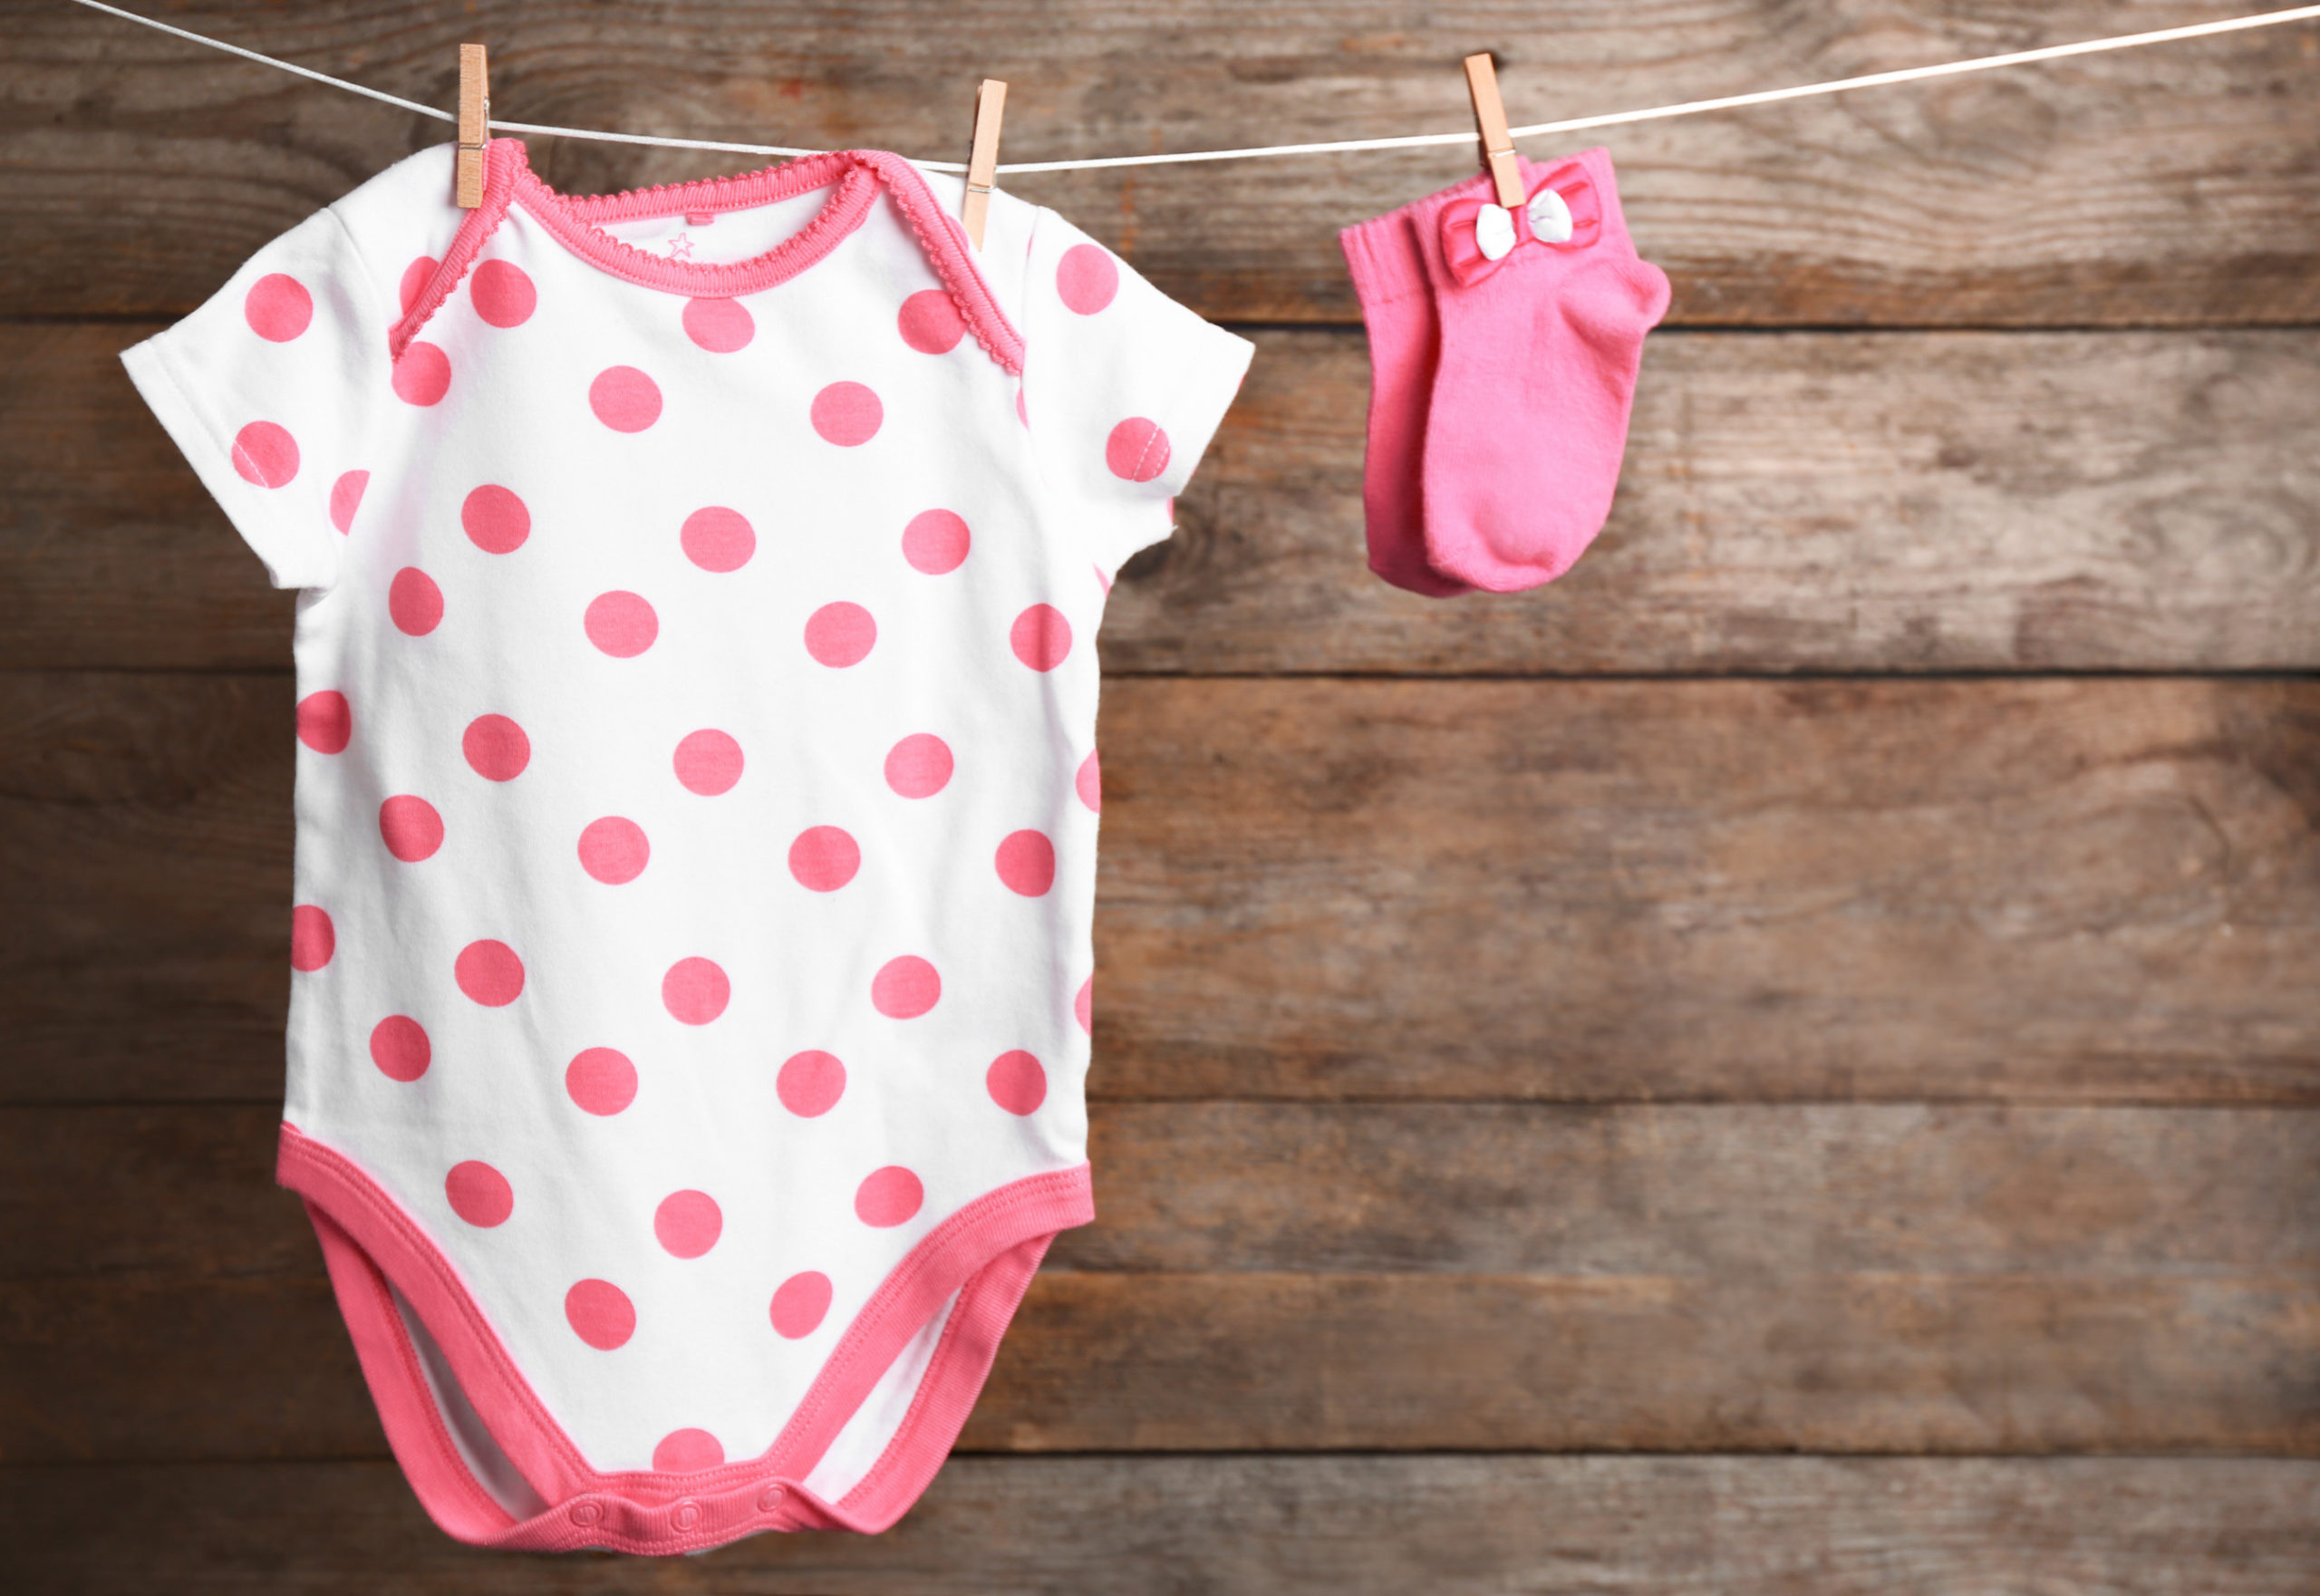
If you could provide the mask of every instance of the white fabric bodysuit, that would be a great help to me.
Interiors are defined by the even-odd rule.
[[[1097,625],[1116,566],[1156,539],[1245,370],[1250,346],[1179,307],[1053,213],[997,193],[980,251],[954,221],[962,184],[877,151],[817,156],[749,176],[593,199],[557,195],[504,139],[488,145],[484,207],[456,209],[449,145],[415,154],[265,247],[201,310],[123,356],[140,391],[297,610],[296,852],[282,1182],[304,1196],[390,1441],[425,1507],[461,1540],[532,1549],[697,1550],[768,1528],[884,1528],[924,1489],[964,1420],[1006,1323],[1052,1236],[1092,1218],[1084,1116],[1097,831]]]

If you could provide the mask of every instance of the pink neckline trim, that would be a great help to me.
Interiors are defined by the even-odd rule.
[[[981,348],[1011,375],[1020,376],[1025,345],[989,290],[959,226],[937,205],[920,173],[901,157],[879,150],[844,150],[812,156],[746,174],[592,197],[566,197],[533,173],[522,140],[498,138],[487,144],[484,204],[465,215],[454,240],[420,295],[390,334],[390,357],[397,359],[462,281],[512,204],[519,204],[572,253],[608,274],[640,285],[695,298],[723,298],[762,292],[789,280],[824,258],[864,222],[882,186],[893,198]],[[834,192],[807,227],[765,253],[736,263],[701,263],[671,260],[634,247],[604,231],[598,224],[698,212],[719,214],[771,204],[826,186]]]
[[[343,1316],[394,1454],[429,1515],[448,1533],[470,1543],[545,1552],[592,1547],[658,1555],[701,1550],[762,1531],[814,1528],[879,1533],[901,1516],[938,1471],[986,1378],[1001,1336],[1054,1233],[1094,1218],[1088,1166],[1028,1177],[985,1195],[943,1220],[898,1264],[848,1327],[783,1431],[763,1456],[689,1474],[594,1471],[530,1388],[455,1271],[408,1213],[349,1158],[284,1124],[276,1179],[305,1199]],[[871,1471],[836,1504],[810,1494],[801,1484],[895,1356],[955,1291],[958,1299],[904,1420]],[[548,1506],[530,1519],[517,1522],[475,1480],[447,1431],[389,1291],[390,1281],[420,1316],[495,1440]]]
[[[612,275],[643,285],[694,297],[730,297],[763,291],[788,280],[816,263],[862,224],[878,184],[875,169],[851,151],[810,156],[744,175],[591,197],[566,197],[553,189],[529,169],[526,149],[519,140],[503,140],[492,143],[510,169],[512,197],[575,253]],[[694,213],[721,214],[777,203],[825,187],[833,189],[829,198],[807,227],[759,256],[725,264],[673,260],[635,247],[602,230],[602,224]]]

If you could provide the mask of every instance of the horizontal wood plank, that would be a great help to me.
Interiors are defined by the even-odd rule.
[[[1338,1275],[1129,1276],[1061,1273],[1033,1291],[961,1445],[976,1450],[1336,1449],[1744,1450],[1898,1453],[2114,1452],[2320,1453],[2320,1383],[2315,1378],[2311,1282],[2276,1278],[2071,1282],[1948,1275],[1772,1278],[1740,1284],[1685,1279]]]
[[[2154,1453],[2320,1456],[2320,1379],[2315,1379],[2315,1291],[2309,1276],[2062,1280],[1989,1274],[1824,1275],[1716,1281],[1683,1277],[1332,1273],[1122,1274],[1043,1272],[1030,1291],[959,1445],[970,1451],[1468,1450],[1900,1453]],[[0,1289],[0,1448],[19,1463],[385,1456],[385,1445],[326,1282],[282,1276],[211,1282],[133,1278],[8,1282]]]
[[[2320,1452],[2319,1113],[2213,1111],[1212,1104],[1108,1106],[1097,1114],[1101,1222],[1064,1238],[1028,1299],[962,1444],[976,1450],[1543,1449]],[[15,1109],[0,1116],[0,1454],[17,1461],[375,1456],[382,1443],[295,1202],[265,1185],[271,1109]]]
[[[2046,1275],[2071,1279],[2320,1275],[2320,1111],[1883,1106],[1377,1104],[1097,1103],[1090,1117],[1100,1221],[1058,1238],[1048,1267],[1088,1273],[1346,1272],[1738,1279],[1788,1273]],[[206,1281],[320,1275],[319,1253],[299,1202],[273,1184],[276,1105],[0,1108],[0,1282],[162,1276]]]
[[[1098,1074],[1118,1095],[2306,1099],[2320,1059],[2320,790],[2313,781],[2320,720],[2315,683],[2056,681],[1818,683],[1122,683],[1106,728],[1126,733],[1116,828],[1107,840],[1098,933]]]
[[[459,39],[490,43],[496,112],[536,122],[814,147],[872,144],[962,160],[972,82],[985,73],[1011,82],[1005,158],[1020,160],[1331,140],[1470,128],[1457,60],[1491,48],[1515,121],[1655,106],[2215,17],[2213,5],[1995,4],[1799,19],[1774,0],[1699,6],[1587,0],[1506,7],[1295,6],[1203,4],[1146,14],[1095,3],[819,5],[693,0],[626,16],[591,5],[497,2],[425,15],[345,5],[170,12],[245,44],[448,109]],[[2286,29],[1610,131],[1638,242],[1677,282],[1676,318],[1696,324],[2060,324],[2309,321],[2320,313],[2320,208],[2305,154],[2320,137],[2308,29]],[[12,219],[12,262],[0,314],[174,314],[199,302],[259,245],[447,127],[69,7],[28,12],[0,75],[0,188]],[[1464,144],[1424,150],[1009,179],[1117,246],[1165,289],[1213,318],[1349,320],[1356,312],[1334,234],[1473,172],[1475,156]],[[579,193],[746,168],[751,160],[536,139],[549,180]],[[1593,137],[1534,140],[1546,156]]]
[[[1096,1093],[1099,1098],[1919,1099],[2313,1102],[2320,1098],[2320,682],[2155,680],[1602,682],[1175,681],[1115,682],[1103,718],[1108,809],[1098,893]],[[290,856],[291,689],[284,677],[63,674],[0,675],[0,1099],[278,1098]]]
[[[879,1537],[768,1534],[694,1559],[553,1558],[475,1552],[435,1532],[388,1463],[0,1470],[0,1517],[20,1579],[51,1596],[147,1596],[161,1569],[177,1596],[239,1596],[254,1591],[504,1596],[581,1591],[676,1596],[812,1591],[832,1596],[1174,1596],[1190,1590],[1226,1596],[1956,1596],[1962,1591],[2103,1592],[2105,1596],[2307,1596],[2320,1549],[2320,1463],[2237,1460],[1432,1456],[1173,1457],[953,1458],[903,1523]]]
[[[1531,595],[1427,601],[1387,586],[1365,568],[1361,501],[1368,358],[1358,333],[1263,333],[1249,382],[1181,507],[1177,537],[1131,566],[1112,603],[1100,645],[1112,672],[1583,673],[2312,669],[2320,666],[2320,613],[2309,600],[2309,573],[2320,562],[2320,333],[1658,336],[1650,341],[1619,498],[1605,533],[1569,577]],[[290,611],[139,401],[113,357],[150,327],[0,326],[0,588],[15,620],[0,641],[0,666],[276,669],[286,663]]]

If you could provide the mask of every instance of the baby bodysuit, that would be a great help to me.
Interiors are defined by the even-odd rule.
[[[1085,1117],[1098,787],[1095,634],[1114,571],[1158,539],[1251,355],[1050,211],[995,193],[980,250],[955,222],[962,184],[880,151],[829,153],[744,177],[585,199],[558,194],[506,139],[488,144],[482,208],[454,208],[450,146],[417,153],[266,247],[208,304],[123,356],[131,378],[279,586],[296,588],[296,831],[282,1183],[303,1196],[392,1446],[428,1512],[460,1540],[518,1548],[691,1552],[769,1528],[884,1529],[924,1489],[962,1424],[1006,1324],[1051,1238],[1092,1218]]]

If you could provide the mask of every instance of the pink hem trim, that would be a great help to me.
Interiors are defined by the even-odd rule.
[[[338,1299],[392,1447],[422,1504],[445,1533],[469,1543],[545,1552],[592,1547],[656,1555],[701,1550],[763,1531],[830,1527],[873,1533],[890,1526],[921,1494],[944,1459],[987,1375],[1000,1339],[1054,1233],[1094,1218],[1087,1166],[1015,1181],[964,1206],[925,1235],[881,1285],[846,1332],[778,1438],[760,1457],[683,1475],[594,1471],[527,1383],[450,1263],[404,1210],[350,1159],[284,1124],[276,1179],[305,1199]],[[955,1291],[959,1298],[904,1420],[874,1466],[839,1504],[826,1503],[801,1484],[884,1371]],[[494,1439],[549,1507],[517,1522],[473,1477],[448,1433],[387,1286],[390,1281],[419,1315]]]
[[[567,198],[532,172],[522,140],[498,138],[487,144],[484,203],[466,216],[450,248],[417,300],[390,332],[390,357],[397,359],[465,276],[512,203],[519,204],[573,254],[612,275],[640,285],[697,298],[731,297],[769,290],[817,263],[862,224],[880,185],[890,194],[979,345],[1010,375],[1021,375],[1024,343],[989,290],[961,230],[935,201],[920,173],[900,156],[878,150],[845,150],[807,157],[750,173],[602,196]],[[732,263],[672,261],[641,250],[603,231],[600,223],[682,214],[718,214],[770,204],[825,187],[833,188],[831,198],[806,227],[762,255]]]

